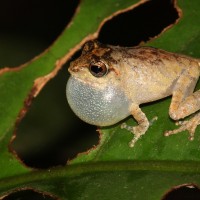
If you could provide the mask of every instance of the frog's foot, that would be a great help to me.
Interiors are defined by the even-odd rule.
[[[134,134],[134,138],[129,142],[129,147],[131,147],[132,148],[142,135],[144,135],[147,130],[149,126],[149,122],[148,124],[141,124],[137,126],[130,126],[125,123],[124,122],[121,126],[122,129],[125,129],[133,133]]]
[[[149,121],[149,126],[153,125],[153,124],[158,118],[159,117],[155,116]]]
[[[156,115],[152,120],[148,121],[145,121],[137,126],[130,126],[125,123],[122,123],[121,126],[122,129],[125,129],[133,133],[134,134],[134,138],[129,142],[129,147],[134,147],[135,144],[139,139],[142,135],[144,135],[149,127],[150,126],[154,123],[153,122],[157,120],[158,118]]]
[[[134,138],[129,142],[129,147],[134,147],[134,146],[137,141],[141,136],[142,135],[147,131],[145,129],[145,131],[141,129],[143,129],[140,125],[136,126],[130,126],[125,123],[122,123],[121,128],[124,129],[125,129],[133,133],[134,134]]]
[[[180,125],[180,127],[178,129],[166,131],[164,134],[166,136],[168,136],[176,134],[186,130],[188,130],[190,137],[189,135],[189,140],[191,140],[191,142],[194,138],[194,134],[197,127],[200,123],[200,113],[197,114],[189,120],[181,121],[177,122],[176,125]]]

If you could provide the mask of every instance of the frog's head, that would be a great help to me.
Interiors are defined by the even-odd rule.
[[[71,75],[68,81],[66,90],[68,103],[77,116],[79,116],[82,120],[94,125],[105,126],[114,124],[123,119],[129,115],[129,107],[130,103],[126,96],[120,83],[120,74],[117,68],[116,61],[112,57],[112,46],[105,46],[95,41],[86,43],[83,49],[82,54],[77,60],[73,61],[70,65],[69,71]]]
[[[112,56],[113,49],[112,46],[104,45],[96,41],[89,41],[84,45],[81,56],[70,64],[69,71],[71,75],[80,80],[89,84],[96,85],[102,85],[110,83],[115,82],[120,79],[120,74],[117,66],[117,62]]]

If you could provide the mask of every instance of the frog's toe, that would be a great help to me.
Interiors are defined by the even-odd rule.
[[[125,129],[131,132],[133,132],[133,126],[130,126],[125,123],[122,123],[121,125],[121,129]]]
[[[149,126],[152,126],[154,122],[158,120],[158,118],[159,117],[155,116],[149,121]]]
[[[120,129],[126,129],[127,125],[126,123],[122,123],[120,127],[122,128]]]
[[[134,147],[136,142],[138,141],[139,137],[134,137],[129,143],[129,147],[132,148]]]

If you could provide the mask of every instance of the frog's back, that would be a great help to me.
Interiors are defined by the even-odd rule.
[[[142,103],[159,99],[163,97],[171,95],[174,85],[183,71],[187,68],[191,67],[198,66],[198,60],[185,56],[168,52],[156,48],[137,46],[139,47],[127,48],[120,48],[116,49],[117,56],[121,61],[121,71],[123,71],[124,76],[123,80],[124,86],[127,90],[127,92],[133,90],[131,99],[135,98],[138,99],[138,102]],[[149,94],[152,94],[150,99]]]
[[[200,60],[192,58],[188,56],[183,55],[169,52],[159,49],[151,47],[142,46],[138,46],[134,47],[123,47],[125,48],[119,47],[115,47],[116,52],[121,52],[120,53],[124,63],[125,62],[135,67],[144,67],[148,68],[157,67],[159,66],[163,68],[168,68],[173,70],[174,65],[175,66],[179,66],[180,69],[187,68],[192,65],[198,65],[200,61]],[[119,53],[118,54],[119,57]]]
[[[184,55],[168,52],[160,49],[149,47],[141,46],[137,46],[135,47],[125,48],[119,47],[115,47],[116,49],[114,50],[112,55],[114,59],[118,58],[120,64],[125,66],[126,70],[129,69],[129,73],[133,72],[137,74],[146,74],[146,76],[152,76],[158,74],[155,78],[158,77],[159,79],[163,79],[166,77],[169,79],[173,80],[183,72],[183,70],[192,67],[199,67],[200,65],[200,60],[196,59]]]

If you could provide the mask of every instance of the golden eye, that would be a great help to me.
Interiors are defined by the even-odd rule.
[[[98,61],[100,62],[92,63],[90,64],[89,69],[90,72],[93,76],[98,77],[102,77],[107,74],[108,70],[107,66],[102,62]]]

